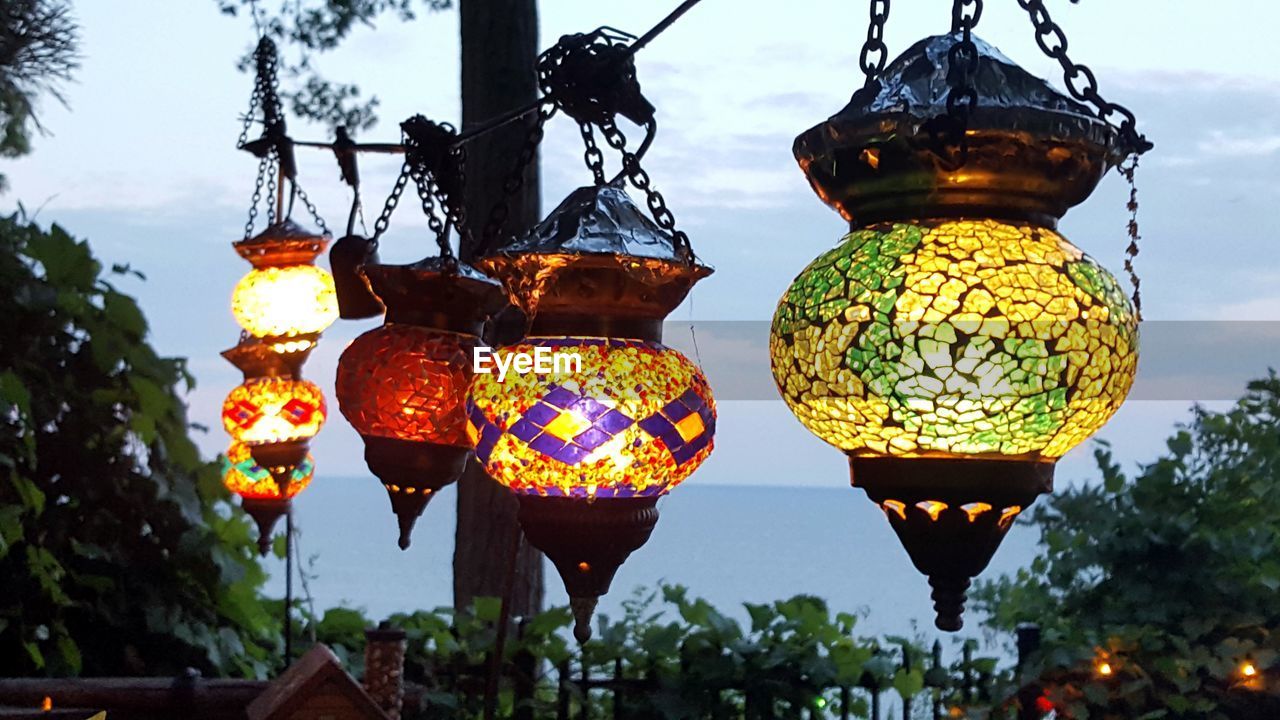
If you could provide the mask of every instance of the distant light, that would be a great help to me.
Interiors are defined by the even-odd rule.
[[[42,701],[41,706],[42,711],[47,712],[51,712],[53,708],[53,704],[52,700],[50,696],[45,696]]]
[[[1100,661],[1096,666],[1096,668],[1098,675],[1105,677],[1111,676],[1114,672],[1112,667],[1107,661]]]
[[[1240,668],[1240,674],[1246,678],[1252,678],[1257,676],[1259,672],[1258,668],[1251,661],[1245,661]]]

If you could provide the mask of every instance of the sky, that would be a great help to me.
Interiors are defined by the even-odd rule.
[[[1130,107],[1157,148],[1144,159],[1140,173],[1145,352],[1134,397],[1101,433],[1128,463],[1152,458],[1193,400],[1220,406],[1280,353],[1280,318],[1280,255],[1274,251],[1275,209],[1280,202],[1280,54],[1273,41],[1280,5],[1262,0],[1222,0],[1211,13],[1189,0],[1091,1],[1049,4],[1070,39],[1071,55],[1096,70],[1104,96]],[[234,146],[253,80],[234,67],[254,40],[248,19],[222,16],[213,0],[80,1],[75,9],[83,28],[83,66],[66,92],[68,107],[46,101],[40,115],[49,135],[36,138],[31,156],[0,164],[11,185],[0,207],[22,206],[86,239],[107,263],[128,261],[149,279],[119,283],[139,297],[160,352],[188,357],[199,386],[189,396],[191,418],[216,430],[198,440],[210,458],[225,446],[217,418],[222,398],[240,377],[217,353],[233,345],[239,333],[228,307],[231,288],[248,267],[230,248],[243,227],[257,163]],[[718,269],[672,317],[683,322],[753,321],[741,333],[764,333],[779,295],[808,261],[840,239],[843,222],[813,196],[790,153],[792,137],[840,109],[862,81],[856,64],[867,16],[866,3],[813,0],[782,4],[706,0],[639,55],[638,72],[645,93],[658,108],[661,132],[645,164],[702,259]],[[361,139],[396,141],[398,120],[418,113],[457,124],[459,119],[458,14],[448,11],[358,30],[340,51],[321,57],[318,65],[331,79],[354,82],[380,98],[381,123]],[[691,483],[829,485],[847,483],[843,459],[796,423],[765,381],[760,392],[721,399],[717,450]],[[1124,245],[1126,186],[1113,174],[1060,225],[1063,234],[1118,274]],[[606,24],[640,34],[676,3],[550,0],[541,4],[542,47],[562,35]],[[1026,15],[1012,2],[990,2],[977,33],[1027,69],[1061,86],[1057,66],[1038,52]],[[542,150],[545,208],[588,179],[573,124],[558,120]],[[301,150],[300,181],[333,227],[341,224],[351,200],[330,155]],[[893,54],[950,24],[945,2],[895,2],[885,37]],[[323,475],[364,475],[360,441],[335,410],[313,450]],[[404,202],[382,244],[384,261],[412,261],[431,250],[424,221]],[[306,366],[308,375],[330,391],[337,357],[348,342],[377,321],[338,322]],[[368,204],[376,209],[399,167],[396,158],[369,158],[361,164]],[[710,326],[698,340],[702,353],[727,357],[764,348],[759,336],[739,343]],[[1071,483],[1092,475],[1086,446],[1063,460],[1058,478]],[[326,140],[325,129],[294,120],[290,131],[297,138]],[[669,344],[689,349],[691,339],[672,331]],[[763,355],[740,360],[761,372]]]

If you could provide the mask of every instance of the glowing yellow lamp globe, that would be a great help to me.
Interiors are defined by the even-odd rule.
[[[837,247],[820,256],[797,277],[780,302],[773,321],[770,345],[773,375],[786,403],[806,429],[852,456],[953,457],[1053,461],[1098,430],[1118,410],[1133,382],[1136,369],[1137,320],[1131,303],[1109,273],[1051,229],[989,220],[947,220],[875,224],[852,232]]]
[[[288,482],[282,492],[280,485],[268,470],[260,465],[253,459],[249,447],[243,443],[233,442],[221,460],[224,484],[227,489],[243,498],[251,500],[264,500],[291,499],[307,487],[313,478],[315,469],[314,460],[310,454],[293,471]]]
[[[248,380],[231,391],[224,402],[222,412],[223,426],[234,440],[249,446],[306,440],[316,436],[325,421],[327,410],[323,394],[319,387],[309,381],[283,377],[265,377]]]
[[[593,338],[532,338],[494,352],[499,362],[513,354],[535,355],[540,348],[581,360],[576,372],[526,373],[508,372],[501,382],[497,373],[476,374],[469,397],[467,430],[475,446],[476,455],[491,477],[521,495],[590,498],[631,498],[660,496],[688,477],[712,451],[716,417],[715,405],[707,381],[700,369],[681,354],[655,341]]]
[[[234,290],[232,300],[232,311],[238,323],[248,332],[256,337],[280,338],[319,334],[338,318],[337,297],[332,276],[324,269],[310,264],[256,267],[239,281]]]

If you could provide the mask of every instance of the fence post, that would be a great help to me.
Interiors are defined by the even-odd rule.
[[[583,652],[580,656],[581,675],[580,682],[582,691],[581,693],[582,697],[579,718],[582,720],[589,720],[591,713],[590,703],[591,699],[590,676],[590,668]]]
[[[565,659],[557,666],[558,676],[557,715],[558,720],[570,720],[570,704],[571,700],[568,688],[571,681],[569,660]]]
[[[910,673],[911,665],[911,650],[909,644],[904,642],[901,647],[902,651],[902,656],[901,669]],[[903,720],[911,720],[911,715],[913,702],[913,698],[908,696],[901,696],[903,703]]]
[[[841,720],[848,720],[851,716],[850,704],[851,702],[851,692],[848,686],[840,686],[840,695],[841,711],[840,716]]]
[[[626,701],[626,694],[624,667],[622,658],[619,656],[614,659],[614,689],[613,693],[614,709],[613,716],[615,720],[625,720],[628,716]]]
[[[534,720],[535,715],[533,706],[536,689],[534,679],[538,670],[538,659],[523,646],[513,657],[514,687],[514,720]],[[522,618],[517,626],[517,639],[524,640],[528,622],[527,618]]]
[[[942,716],[942,695],[945,685],[938,685],[932,689],[932,716],[933,720],[941,720]],[[932,669],[935,675],[943,674],[942,647],[940,639],[935,639],[932,649],[931,657]]]
[[[1041,631],[1039,625],[1028,623],[1019,625],[1016,629],[1017,647],[1018,656],[1015,674],[1019,687],[1018,691],[1019,711],[1018,720],[1040,720],[1041,714],[1035,704],[1042,691],[1038,683],[1027,683],[1023,676],[1023,671],[1031,656],[1039,651],[1041,644]]]

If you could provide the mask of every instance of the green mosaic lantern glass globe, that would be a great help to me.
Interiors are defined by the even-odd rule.
[[[772,322],[770,352],[773,375],[784,401],[806,429],[848,455],[853,483],[882,508],[915,564],[931,581],[939,629],[958,630],[969,580],[984,569],[1013,521],[1041,493],[1051,491],[1054,461],[1102,427],[1121,405],[1137,373],[1137,312],[1113,276],[1055,231],[1058,217],[1086,198],[1117,156],[1114,130],[980,41],[978,78],[998,78],[1004,92],[982,92],[965,137],[966,149],[932,143],[923,127],[946,92],[947,52],[959,36],[940,36],[923,40],[888,67],[878,87],[859,92],[842,112],[797,138],[795,154],[817,193],[850,221],[852,232],[803,270],[783,295]]]

